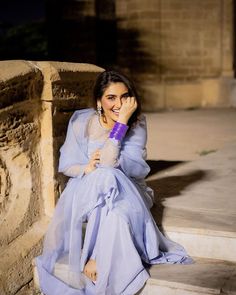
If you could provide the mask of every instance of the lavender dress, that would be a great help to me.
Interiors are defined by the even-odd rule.
[[[191,261],[183,247],[163,236],[157,227],[151,215],[149,210],[152,205],[153,193],[144,180],[150,169],[145,160],[146,156],[146,151],[145,147],[147,138],[145,117],[143,116],[138,123],[125,137],[121,142],[114,139],[109,139],[109,130],[103,128],[99,123],[98,117],[93,109],[83,109],[75,112],[70,120],[66,139],[60,151],[59,171],[71,177],[57,204],[55,212],[45,237],[43,252],[36,260],[41,290],[45,295],[114,295],[118,294],[132,295],[140,290],[149,276],[144,264],[176,263],[187,263]],[[101,151],[101,160],[96,170],[85,176],[84,168],[89,161],[90,156],[98,147]],[[90,258],[95,259],[97,267],[97,281],[93,282],[86,278],[82,272],[86,263]],[[54,264],[60,265],[61,261],[65,266],[63,276],[58,276]],[[86,229],[85,236],[83,237],[83,226],[86,222]]]

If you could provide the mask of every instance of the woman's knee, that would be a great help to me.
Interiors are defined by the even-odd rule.
[[[94,175],[95,175],[102,178],[110,177],[114,178],[116,174],[116,171],[117,169],[113,167],[99,167],[94,171]]]

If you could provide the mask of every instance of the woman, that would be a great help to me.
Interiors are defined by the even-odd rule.
[[[93,109],[87,109],[76,111],[70,119],[66,139],[60,151],[59,171],[70,177],[66,187],[61,196],[55,209],[55,213],[45,238],[43,254],[37,258],[37,265],[41,289],[47,295],[86,295],[90,294],[111,295],[121,294],[132,295],[139,291],[149,277],[148,271],[144,266],[162,263],[189,263],[190,259],[182,247],[164,237],[158,229],[150,213],[149,209],[153,202],[152,190],[146,186],[144,179],[150,170],[146,162],[146,141],[147,137],[145,117],[140,113],[140,102],[133,85],[125,76],[113,71],[105,71],[98,76],[94,89],[94,99],[96,104],[97,112]],[[67,266],[60,276],[55,266],[63,264]],[[87,223],[84,237],[82,238],[82,223]]]

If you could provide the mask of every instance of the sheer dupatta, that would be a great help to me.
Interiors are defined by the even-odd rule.
[[[91,202],[83,208],[80,208],[80,202],[78,202],[78,193],[80,190],[80,183],[83,175],[79,175],[78,177],[70,178],[65,189],[59,199],[56,209],[45,238],[43,252],[41,256],[42,265],[46,271],[52,274],[56,261],[62,257],[68,255],[68,280],[69,284],[83,290],[84,286],[83,276],[81,273],[83,266],[80,262],[82,243],[82,225],[85,214],[92,210],[96,203],[92,204]],[[146,162],[146,149],[145,147],[147,138],[146,131],[146,124],[144,115],[129,132],[121,143],[120,156],[119,156],[117,168],[121,170],[127,176],[135,181],[142,189],[146,193],[148,189],[145,185],[144,178],[148,173],[150,169]],[[63,173],[65,170],[73,165],[85,165],[90,161],[87,154],[88,142],[88,124],[89,120],[94,113],[94,109],[85,109],[74,112],[69,122],[66,138],[64,143],[60,150],[59,171]],[[152,196],[147,204],[151,207],[152,201]],[[149,190],[149,195],[152,195],[152,189]]]

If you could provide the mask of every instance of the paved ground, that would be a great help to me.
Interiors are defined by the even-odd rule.
[[[223,147],[236,141],[236,109],[207,109],[203,110],[179,111],[152,113],[146,114],[148,126],[148,142],[147,146],[148,152],[148,159],[157,160],[164,160],[168,161],[172,160],[183,161],[196,159],[209,152],[222,149]]]
[[[176,226],[184,228],[200,229],[219,232],[224,235],[236,236],[236,109],[218,109],[216,110],[206,110],[178,111],[147,114],[148,129],[149,133],[148,152],[149,163],[152,168],[152,172],[148,179],[148,184],[154,189],[158,206],[154,208],[153,213],[158,223],[167,226]]]
[[[155,190],[156,204],[152,210],[154,217],[165,233],[172,239],[183,245],[191,256],[195,257],[196,263],[188,266],[170,265],[157,265],[151,268],[151,277],[141,294],[146,295],[163,294],[167,295],[212,294],[236,294],[236,167],[236,109],[219,109],[213,110],[178,111],[147,114],[149,136],[148,147],[148,156],[151,172],[147,180],[149,185]]]

